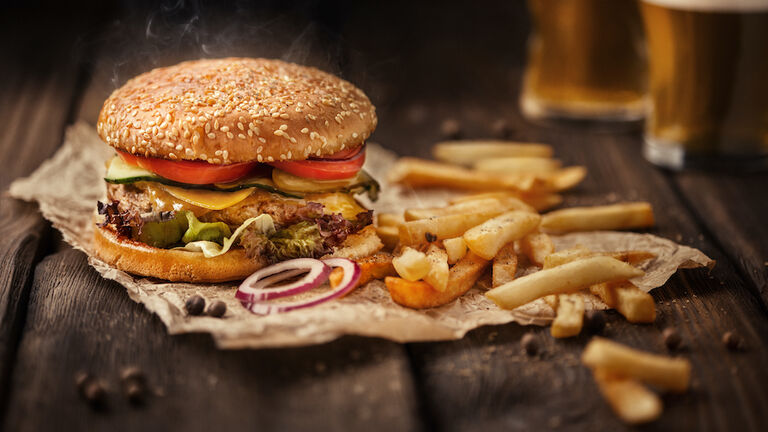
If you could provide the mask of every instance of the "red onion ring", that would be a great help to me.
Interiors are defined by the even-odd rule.
[[[254,313],[260,315],[266,315],[285,312],[317,305],[342,296],[354,289],[360,278],[361,270],[358,264],[351,260],[343,258],[330,258],[321,261],[324,265],[332,267],[342,267],[344,272],[343,277],[337,288],[323,295],[307,300],[281,303],[261,301],[254,301],[250,302],[241,300],[244,306]],[[325,279],[329,278],[326,274]]]
[[[299,258],[281,262],[259,270],[243,281],[236,292],[235,297],[245,303],[250,303],[299,294],[318,286],[328,279],[330,272],[330,268],[320,260],[309,258]],[[299,280],[282,286],[272,287],[272,284],[300,274],[304,272],[308,273]]]

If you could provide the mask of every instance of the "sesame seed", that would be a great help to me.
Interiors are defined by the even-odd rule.
[[[238,129],[239,129],[244,131],[245,130],[242,122],[238,122],[237,125]]]
[[[273,162],[274,160],[275,159],[271,156],[270,155],[267,159],[268,162]]]
[[[225,151],[222,151],[222,155],[225,160],[228,159],[229,154],[227,150],[223,150]]]
[[[234,137],[234,136],[231,132],[227,132],[226,135],[228,139],[233,139]]]
[[[284,113],[282,114],[280,114],[280,118],[285,119],[291,118],[288,116],[290,115],[288,115]]]
[[[263,143],[266,143],[266,139],[262,137],[259,137],[258,140]]]
[[[188,148],[185,151],[186,155],[188,156],[192,156],[194,153],[194,151],[192,149]]]
[[[215,156],[220,156],[222,153],[222,151],[220,150],[216,150],[214,153]]]
[[[207,137],[211,139],[215,139],[215,137],[216,137],[214,133],[211,133],[207,134]]]
[[[222,126],[220,129],[221,131],[226,133],[229,132],[229,127],[227,126]]]
[[[292,152],[290,151],[288,151],[287,156],[287,157],[289,160],[292,156]]]
[[[283,124],[278,128],[283,131],[287,130],[287,127],[289,127],[285,124]]]
[[[175,146],[175,150],[180,151],[184,150],[183,149],[183,146],[179,144]]]
[[[169,153],[169,158],[173,160],[177,159],[177,156],[173,153]]]
[[[246,139],[246,136],[244,134],[240,133],[239,135],[238,133],[238,138],[242,139]]]
[[[207,160],[207,154],[204,153],[200,155],[200,158],[203,160]]]
[[[210,122],[206,122],[204,128],[206,133],[210,133],[211,127],[211,126]]]
[[[309,132],[309,129],[305,127],[306,128],[301,129],[301,133],[305,134]]]
[[[258,162],[262,162],[263,160],[263,159],[262,155],[258,154],[257,157]]]

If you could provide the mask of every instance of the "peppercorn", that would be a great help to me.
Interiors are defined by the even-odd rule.
[[[78,391],[81,397],[95,409],[102,409],[106,407],[107,395],[105,388],[101,381],[92,375],[81,372],[77,375],[75,380]]]
[[[505,119],[497,119],[492,125],[492,131],[494,136],[501,139],[509,139],[512,134],[512,129],[509,124]]]
[[[604,328],[606,324],[605,316],[602,311],[594,310],[590,310],[585,313],[585,317],[584,327],[589,333],[594,334],[600,333]]]
[[[189,315],[193,315],[194,316],[202,314],[205,308],[205,301],[200,295],[195,295],[190,297],[186,300],[185,307]]]
[[[436,234],[430,232],[426,232],[425,235],[425,240],[429,243],[435,242],[437,239],[437,235],[434,235]]]
[[[144,403],[147,391],[146,378],[143,372],[139,369],[135,367],[127,367],[121,373],[121,382],[124,395],[132,405],[140,405]]]
[[[442,122],[440,130],[443,137],[447,139],[457,139],[461,138],[462,133],[461,128],[458,121],[454,119],[447,119]]]
[[[538,350],[538,345],[535,338],[534,334],[529,332],[524,335],[521,339],[520,343],[522,348],[529,356],[533,356],[537,354]]]
[[[222,301],[215,301],[209,306],[207,313],[210,317],[221,318],[226,312],[227,308],[226,304]]]
[[[740,335],[734,331],[729,331],[724,333],[722,339],[723,344],[731,351],[735,351],[739,350],[743,348],[743,341]]]
[[[674,350],[678,349],[681,345],[682,339],[679,333],[673,327],[668,327],[662,332],[662,336],[664,343],[669,350]]]

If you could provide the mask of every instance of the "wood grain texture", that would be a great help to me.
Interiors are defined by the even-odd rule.
[[[0,77],[4,78],[0,87],[0,117],[6,120],[0,132],[0,159],[3,163],[0,172],[0,422],[7,397],[9,375],[12,371],[17,344],[24,320],[32,270],[47,246],[50,228],[40,215],[36,205],[18,201],[6,196],[6,190],[13,179],[30,173],[58,147],[78,87],[77,82],[82,69],[78,57],[63,52],[52,55],[39,51],[28,53],[17,53],[7,45],[10,40],[4,39],[0,48],[8,57],[0,66]],[[74,38],[63,34],[62,44],[68,47]],[[24,69],[29,68],[35,72],[30,73]],[[51,48],[62,48],[61,44]]]
[[[128,298],[123,287],[101,278],[87,263],[82,252],[68,250],[47,257],[37,268],[31,296],[25,335],[20,346],[5,430],[51,430],[64,423],[73,430],[347,430],[413,430],[417,428],[407,362],[398,344],[359,338],[347,338],[328,344],[297,349],[217,351],[208,335],[169,336],[159,319]],[[119,391],[119,372],[125,366],[137,366],[146,373],[149,384],[156,391],[143,408],[133,408]],[[109,389],[107,412],[96,412],[78,398],[74,381],[75,374],[82,370],[103,378]]]
[[[734,262],[741,276],[750,282],[766,307],[768,307],[768,218],[768,174],[764,173],[745,176],[722,174],[709,174],[693,172],[687,172],[672,175],[687,206],[692,209],[698,221],[706,230],[707,235],[712,237],[726,253],[731,261]]]

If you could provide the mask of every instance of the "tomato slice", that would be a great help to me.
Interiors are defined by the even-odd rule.
[[[174,161],[156,158],[138,156],[118,150],[120,157],[127,163],[138,166],[153,172],[162,177],[178,182],[190,184],[201,184],[224,183],[235,181],[249,174],[258,163],[250,162],[225,165],[216,165],[201,161]]]
[[[354,177],[361,169],[365,161],[365,151],[363,151],[361,146],[354,150],[353,155],[343,159],[312,159],[300,161],[286,161],[269,163],[274,167],[294,175],[301,177],[320,180],[329,180],[344,179]],[[331,157],[334,157],[340,153],[336,153]]]

